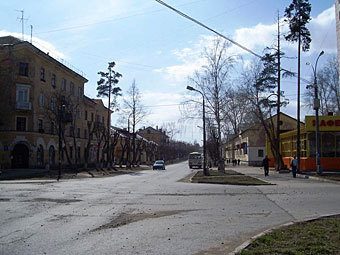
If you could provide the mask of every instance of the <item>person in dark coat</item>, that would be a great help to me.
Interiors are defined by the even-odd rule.
[[[267,155],[266,155],[262,162],[262,166],[264,167],[264,172],[265,176],[268,176],[269,174],[269,160]]]
[[[297,161],[295,154],[293,158],[294,159],[292,159],[290,164],[292,169],[293,178],[296,178],[296,171],[298,163],[298,159]]]

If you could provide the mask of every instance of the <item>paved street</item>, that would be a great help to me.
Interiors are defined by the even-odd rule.
[[[0,181],[0,254],[228,254],[249,238],[266,229],[287,222],[307,219],[324,215],[340,213],[340,184],[301,178],[294,179],[288,174],[271,173],[265,179],[260,168],[236,167],[235,170],[263,179],[275,185],[265,186],[242,186],[199,184],[192,184],[178,181],[192,172],[184,162],[176,165],[167,166],[166,171],[144,171],[133,174],[114,177],[63,180],[58,183],[53,180],[49,181]]]

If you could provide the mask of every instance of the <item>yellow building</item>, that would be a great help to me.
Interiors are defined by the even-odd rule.
[[[158,126],[155,127],[157,128],[149,127],[138,130],[137,134],[138,133],[141,136],[150,141],[152,141],[158,144],[159,145],[165,144],[169,142],[169,136],[167,136],[165,130],[162,130],[162,128],[158,129]]]
[[[56,95],[64,98],[68,105],[73,107],[72,122],[65,123],[65,142],[62,146],[67,148],[68,155],[61,154],[61,163],[67,165],[69,161],[83,165],[85,152],[89,139],[89,121],[105,124],[107,120],[107,109],[100,100],[93,100],[84,96],[84,87],[87,79],[29,43],[10,36],[0,38],[0,85],[2,93],[0,93],[0,161],[1,167],[11,168],[56,167],[58,163],[59,137],[57,133],[58,127],[55,118],[50,114],[53,110],[57,111]],[[93,151],[90,155],[90,162],[95,162],[95,154]],[[91,140],[92,144],[97,142]]]
[[[324,170],[340,170],[340,116],[319,116],[320,146],[320,162]],[[301,153],[300,170],[307,171],[316,170],[316,142],[315,133],[316,127],[315,116],[306,116],[305,121],[305,127],[302,127],[301,132]],[[281,141],[281,152],[285,165],[290,166],[290,162],[293,156],[296,155],[296,140],[297,130],[289,132],[280,135]]]

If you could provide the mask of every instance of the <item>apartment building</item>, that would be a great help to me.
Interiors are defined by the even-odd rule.
[[[100,100],[94,100],[84,96],[84,87],[87,79],[26,41],[21,41],[13,36],[0,37],[0,123],[0,167],[15,168],[56,167],[59,161],[59,124],[58,117],[63,116],[61,112],[66,112],[66,108],[72,108],[72,116],[67,116],[68,120],[62,123],[62,128],[65,138],[62,143],[62,149],[60,155],[61,163],[67,165],[70,161],[82,165],[85,161],[86,149],[89,145],[90,150],[87,159],[88,163],[95,162],[102,152],[102,144],[98,145],[95,135],[91,134],[91,123],[98,125],[106,126],[107,120],[107,109]],[[65,104],[60,105],[60,97],[64,100]]]

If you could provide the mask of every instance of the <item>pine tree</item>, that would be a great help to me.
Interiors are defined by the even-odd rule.
[[[121,88],[117,86],[119,79],[119,78],[123,76],[118,72],[113,70],[114,66],[115,66],[115,62],[109,62],[108,65],[108,72],[98,72],[98,73],[101,77],[97,84],[98,97],[108,97],[108,104],[107,129],[107,133],[106,146],[107,160],[106,164],[110,163],[110,153],[109,149],[110,139],[110,129],[111,123],[110,125],[111,120],[110,119],[111,111],[117,106],[116,101],[117,96],[121,96]],[[111,101],[111,97],[112,95],[112,99]]]
[[[300,63],[301,47],[304,52],[309,51],[311,40],[311,36],[309,31],[306,26],[311,19],[310,14],[311,10],[311,6],[308,0],[293,0],[291,4],[285,10],[285,14],[286,20],[289,25],[290,33],[285,36],[285,40],[293,42],[298,42],[298,84],[297,113],[297,148],[298,172],[300,169],[300,159],[301,155],[300,138]]]

